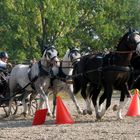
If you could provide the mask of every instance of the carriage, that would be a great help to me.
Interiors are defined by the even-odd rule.
[[[11,109],[10,113],[11,115],[15,115],[17,113],[19,106],[23,105],[22,104],[21,102],[26,93],[24,92],[24,88],[27,88],[25,87],[21,89],[17,86],[17,88],[15,90],[14,95],[10,96],[10,91],[9,87],[8,82],[7,80],[2,78],[1,81],[2,83],[0,85],[0,90],[1,88],[0,92],[2,96],[0,96],[0,108],[4,111],[5,115],[6,118],[8,112],[9,102],[12,97],[14,97],[14,99],[11,105]],[[29,98],[26,98],[26,102],[28,105],[29,106],[30,104],[30,115],[34,115],[35,112],[37,108],[38,104],[38,102],[39,98],[35,98],[30,102]],[[32,93],[28,93],[29,97]],[[8,73],[8,77],[10,76]],[[30,84],[28,83],[29,84],[25,86],[27,86]],[[2,71],[1,72],[2,74]]]

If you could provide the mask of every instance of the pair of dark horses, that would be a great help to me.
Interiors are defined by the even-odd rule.
[[[120,91],[120,104],[115,108],[118,110],[117,115],[119,119],[122,119],[122,112],[121,112],[126,102],[124,97],[128,97],[125,99],[129,99],[130,95],[129,91],[128,82],[131,76],[131,80],[129,83],[129,87],[130,85],[132,89],[132,81],[133,77],[132,74],[133,69],[132,68],[131,63],[137,67],[137,63],[133,61],[134,57],[134,53],[139,54],[140,52],[140,35],[136,30],[130,29],[121,39],[117,46],[116,45],[116,50],[107,54],[95,54],[88,55],[81,57],[80,61],[75,65],[73,73],[73,78],[74,94],[78,93],[81,89],[81,94],[87,103],[87,113],[92,113],[90,109],[88,109],[89,105],[88,97],[89,99],[90,97],[95,108],[96,118],[97,120],[101,119],[111,104],[111,100],[113,91],[114,89]],[[101,91],[102,88],[104,91],[102,95],[100,96],[99,101],[99,105],[97,104],[97,100]],[[102,103],[103,104],[106,99],[106,105],[103,109],[102,107]],[[136,82],[134,82],[133,87],[135,86]]]

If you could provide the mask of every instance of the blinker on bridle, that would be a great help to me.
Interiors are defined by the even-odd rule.
[[[79,50],[75,49],[71,49],[69,55],[68,53],[68,57],[70,57],[72,64],[73,65],[78,61],[76,60],[80,58],[78,58],[74,59],[72,56],[73,53],[77,54],[76,53],[76,52],[79,53]]]
[[[50,60],[52,60],[56,57],[58,56],[55,56],[51,58],[48,52],[46,51],[51,50],[54,51],[55,49],[55,47],[51,47],[53,46],[49,47],[45,49],[46,52],[45,55],[46,58],[46,54],[48,56]]]
[[[137,32],[133,32],[129,33],[129,34],[127,38],[128,45],[127,43],[128,49],[129,47],[131,51],[132,49],[133,46],[137,46],[140,42],[140,41],[138,42],[137,42],[131,37],[135,34],[140,36],[140,34]]]
[[[74,49],[70,50],[70,53],[68,55],[69,58],[70,56],[71,62],[73,58],[72,55],[74,52],[76,55],[76,51],[78,53],[80,52],[76,49]]]

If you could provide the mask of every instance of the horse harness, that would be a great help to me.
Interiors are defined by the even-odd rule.
[[[45,70],[41,64],[41,61],[38,62],[39,71],[38,75],[33,78],[31,78],[31,67],[29,67],[28,75],[29,81],[30,79],[30,84],[33,90],[34,89],[35,90],[34,82],[38,79],[39,75],[40,77],[45,76],[50,76],[51,79],[53,79],[54,75],[52,70],[50,66],[48,70]]]
[[[65,74],[62,69],[62,65],[63,61],[61,61],[60,64],[60,66],[58,70],[58,74],[56,75],[54,79],[58,79],[64,82],[66,82],[67,78],[68,75]],[[67,68],[67,67],[66,66],[66,68]]]
[[[105,58],[105,55],[101,55],[103,56],[96,56],[97,59],[101,59],[102,63],[101,66],[96,69],[87,71],[86,73],[94,72],[97,71],[101,72],[106,71],[119,71],[126,72],[130,72],[131,70],[130,66],[119,66],[115,65],[115,57],[111,56],[112,57]]]
[[[62,61],[60,62],[60,66],[58,70],[58,74],[54,77],[54,79],[58,79],[64,82],[68,82],[69,79],[71,79],[71,75],[67,75],[63,72],[62,68],[74,68],[72,67],[77,64],[78,61],[76,60],[81,59],[79,57],[75,59],[76,58],[73,58],[72,54],[75,53],[75,54],[80,52],[78,51],[80,50],[78,50],[74,48],[72,50],[71,48],[69,55],[68,53],[68,57],[69,57],[71,61]],[[62,63],[64,62],[68,62],[66,63],[71,62],[72,64],[72,66],[70,67],[71,66],[67,67],[62,67]]]

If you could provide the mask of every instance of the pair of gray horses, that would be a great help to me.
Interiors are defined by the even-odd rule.
[[[74,95],[73,94],[73,89],[72,85],[66,83],[64,79],[68,76],[72,76],[72,70],[73,70],[72,66],[75,62],[79,60],[80,56],[81,56],[79,51],[77,48],[69,49],[67,51],[62,61],[60,61],[58,57],[58,53],[55,47],[51,46],[50,47],[46,47],[41,58],[41,60],[34,64],[33,63],[31,67],[28,65],[19,64],[15,66],[12,70],[10,74],[9,82],[10,94],[9,108],[8,111],[7,116],[10,116],[11,109],[13,100],[14,100],[14,92],[17,85],[22,89],[25,88],[25,92],[27,93],[22,100],[23,109],[23,114],[26,115],[28,111],[28,107],[26,102],[25,100],[27,97],[29,92],[34,94],[34,96],[39,95],[42,100],[40,100],[38,109],[45,108],[49,109],[48,110],[48,115],[52,116],[52,113],[49,106],[48,99],[48,90],[50,86],[54,96],[54,101],[53,116],[55,112],[55,101],[57,93],[61,91],[64,91],[68,93],[72,99],[79,113],[81,113],[81,110],[78,104]],[[54,81],[50,81],[52,77]],[[56,78],[53,78],[55,76]]]

